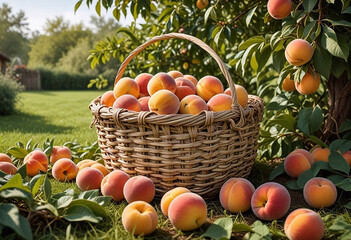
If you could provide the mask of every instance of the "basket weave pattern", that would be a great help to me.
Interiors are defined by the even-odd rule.
[[[151,178],[156,186],[156,196],[160,197],[169,190],[175,187],[185,187],[207,199],[217,197],[219,190],[225,181],[231,177],[248,177],[256,156],[257,142],[259,135],[259,124],[262,119],[263,103],[259,97],[250,95],[248,105],[243,109],[237,102],[235,87],[229,74],[223,62],[213,50],[200,40],[189,35],[173,33],[164,35],[154,38],[142,45],[131,53],[122,64],[117,74],[116,81],[122,76],[126,66],[133,57],[147,46],[157,41],[173,38],[180,38],[194,42],[207,51],[215,58],[231,88],[233,101],[232,110],[219,112],[204,111],[198,115],[179,114],[167,115],[160,115],[150,112],[130,112],[124,109],[112,109],[100,104],[100,97],[96,98],[89,106],[93,115],[93,124],[97,129],[98,141],[105,164],[110,170],[119,169],[131,175],[143,175]]]

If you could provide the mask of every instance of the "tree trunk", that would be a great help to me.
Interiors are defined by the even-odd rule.
[[[342,123],[347,119],[351,119],[351,79],[348,79],[347,71],[345,72],[338,78],[331,75],[327,83],[329,94],[328,101],[329,109],[329,113],[326,121],[322,139],[328,144],[332,141],[337,138],[338,130]]]

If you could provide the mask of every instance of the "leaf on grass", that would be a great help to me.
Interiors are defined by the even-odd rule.
[[[29,185],[31,189],[31,193],[32,191],[33,197],[37,193],[44,182],[45,178],[46,175],[41,174],[37,174],[39,175],[34,176],[31,180],[29,184]]]
[[[56,216],[58,216],[59,215],[57,209],[51,204],[48,203],[43,205],[38,205],[33,208],[33,210],[37,211],[48,210]]]
[[[98,217],[94,215],[94,214],[90,209],[90,208],[84,205],[74,205],[69,208],[65,214],[64,217],[67,221],[76,222],[82,221],[86,221],[90,222],[97,223],[102,219]]]
[[[90,201],[91,200],[79,199],[74,199],[69,205],[69,207],[77,205],[85,205],[87,207],[96,214],[100,216],[107,216],[107,214],[104,208],[96,202]]]
[[[250,226],[245,224],[233,224],[233,229],[232,227],[233,232],[252,232],[252,230]]]
[[[231,218],[227,217],[225,218],[221,218],[216,220],[207,230],[202,236],[203,237],[209,237],[212,239],[230,239],[231,237],[232,230],[233,226],[233,221]]]
[[[20,159],[26,158],[25,157],[29,152],[22,148],[18,147],[11,147],[7,152],[11,154],[13,156]]]
[[[66,196],[68,195],[60,197],[57,201],[57,209],[64,208],[68,207],[73,200],[73,196]]]
[[[80,194],[78,197],[80,199],[88,199],[88,200],[97,196],[98,196],[99,192],[99,190],[97,189],[95,190],[93,190],[85,191],[81,193]]]
[[[24,200],[30,208],[33,202],[33,197],[30,192],[29,194],[28,192],[21,189],[14,188],[12,189],[6,189],[0,192],[0,198],[7,199],[11,199]]]
[[[23,185],[23,180],[20,174],[17,173],[4,185],[0,188],[0,193],[3,190],[11,188],[14,188],[21,189],[30,193],[31,193],[29,187]]]

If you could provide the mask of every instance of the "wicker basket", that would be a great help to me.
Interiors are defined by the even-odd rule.
[[[123,73],[131,59],[149,45],[157,41],[178,38],[188,40],[198,45],[210,54],[216,61],[229,84],[232,94],[232,110],[219,112],[204,111],[197,115],[180,114],[160,115],[150,112],[130,112],[124,109],[113,109],[100,104],[100,97],[93,100],[89,107],[93,115],[93,124],[97,129],[98,141],[105,164],[110,170],[119,169],[131,175],[143,175],[152,179],[156,188],[156,196],[158,197],[174,187],[185,187],[207,199],[217,197],[222,184],[231,177],[248,177],[256,156],[257,142],[259,135],[259,124],[262,119],[263,103],[259,97],[250,95],[248,104],[244,109],[238,104],[235,88],[230,75],[223,62],[215,52],[204,42],[192,36],[178,33],[171,33],[153,38],[136,49],[125,59],[117,73],[116,82],[122,77]]]

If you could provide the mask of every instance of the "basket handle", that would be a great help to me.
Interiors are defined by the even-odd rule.
[[[116,84],[122,76],[128,64],[132,59],[135,56],[143,50],[148,46],[154,43],[162,40],[166,40],[176,38],[187,40],[194,43],[199,46],[206,51],[215,59],[219,66],[223,74],[229,85],[231,91],[232,103],[232,109],[236,105],[238,105],[237,95],[235,87],[229,72],[226,67],[225,64],[215,51],[203,41],[193,36],[185,34],[179,33],[170,33],[154,37],[138,47],[131,52],[123,62],[120,67],[117,73],[116,79],[114,84]]]

